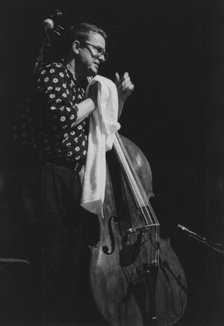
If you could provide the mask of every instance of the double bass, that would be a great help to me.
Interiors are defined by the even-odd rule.
[[[170,239],[161,239],[160,234],[160,224],[150,203],[150,199],[153,195],[151,169],[146,157],[137,145],[122,135],[116,133],[112,151],[107,153],[107,175],[104,207],[103,205],[104,217],[99,216],[98,220],[100,232],[99,240],[96,246],[91,247],[90,282],[93,298],[99,311],[110,326],[146,326],[154,325],[163,326],[175,324],[181,317],[185,311],[187,300],[187,284],[185,275],[181,264],[171,246]]]

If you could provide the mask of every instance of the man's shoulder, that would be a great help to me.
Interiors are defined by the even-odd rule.
[[[48,73],[61,72],[65,72],[66,70],[66,68],[62,62],[51,62],[53,63],[42,64],[40,68],[39,69],[39,73],[42,74]]]

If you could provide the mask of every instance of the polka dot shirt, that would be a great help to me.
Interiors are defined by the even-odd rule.
[[[83,163],[87,153],[88,117],[79,124],[75,125],[77,117],[77,104],[85,99],[85,90],[77,84],[71,73],[63,63],[51,63],[39,69],[34,82],[34,90],[32,94],[21,106],[21,113],[17,122],[14,127],[14,138],[20,141],[23,145],[30,146],[34,149],[40,148],[46,159],[51,158],[56,158],[75,165]]]

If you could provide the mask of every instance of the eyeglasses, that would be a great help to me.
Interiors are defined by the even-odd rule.
[[[105,62],[108,58],[108,53],[106,52],[105,51],[102,47],[94,45],[88,42],[81,42],[86,45],[87,45],[87,48],[90,52],[93,57],[99,58],[103,55],[105,59]],[[88,45],[95,49],[96,51],[95,55],[92,51],[91,48],[88,47]]]

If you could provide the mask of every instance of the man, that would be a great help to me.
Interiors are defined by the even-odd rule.
[[[40,66],[35,75],[31,95],[23,107],[22,118],[15,128],[14,136],[30,153],[28,159],[32,161],[32,166],[24,172],[23,191],[24,215],[28,225],[28,257],[35,276],[39,270],[37,287],[40,291],[39,296],[39,301],[42,317],[56,323],[59,319],[59,309],[61,313],[61,322],[66,322],[74,312],[78,312],[77,306],[83,294],[77,298],[79,280],[83,273],[82,265],[87,267],[86,263],[82,264],[83,250],[83,231],[85,224],[87,230],[91,228],[92,215],[88,220],[90,214],[80,207],[81,186],[80,177],[80,171],[84,165],[87,153],[89,117],[96,107],[96,96],[97,90],[93,85],[86,98],[85,91],[88,77],[93,78],[98,72],[100,65],[106,61],[106,35],[103,30],[94,25],[82,23],[70,28],[64,39],[63,58]],[[119,115],[121,114],[125,101],[132,92],[134,87],[127,72],[121,77],[116,72],[115,81],[117,86],[119,103]],[[87,240],[85,247],[89,244]],[[33,249],[37,250],[35,255]]]

